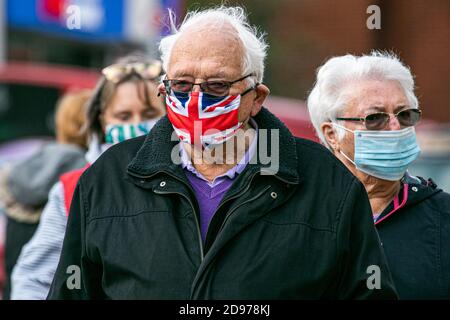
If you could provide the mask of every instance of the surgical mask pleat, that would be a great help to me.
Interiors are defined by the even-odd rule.
[[[401,130],[383,131],[371,131],[357,130],[353,131],[338,124],[333,124],[339,127],[344,128],[348,131],[354,133],[354,161],[344,154],[345,157],[354,164],[357,169],[368,174],[381,179],[390,180],[394,181],[402,178],[408,167],[420,154],[420,149],[417,143],[414,127],[409,127]]]

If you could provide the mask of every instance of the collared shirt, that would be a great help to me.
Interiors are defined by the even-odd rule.
[[[250,144],[249,148],[242,159],[238,163],[237,165],[230,169],[225,173],[218,176],[211,182],[195,169],[187,152],[182,145],[182,141],[179,144],[181,160],[181,164],[182,168],[190,172],[200,179],[204,180],[210,187],[214,187],[222,182],[227,180],[227,178],[233,180],[237,174],[239,174],[243,171],[250,160],[254,155],[257,148],[257,144],[258,128],[257,124],[251,117],[249,122],[256,132],[255,136]]]
[[[203,241],[205,241],[208,227],[220,202],[225,194],[231,186],[237,175],[241,173],[256,153],[258,140],[258,127],[255,121],[251,117],[249,122],[256,131],[248,149],[242,159],[232,168],[223,174],[216,177],[213,181],[209,181],[200,173],[196,170],[191,161],[188,154],[180,143],[181,166],[185,171],[187,177],[193,189],[194,189],[199,206],[200,212],[200,228]]]

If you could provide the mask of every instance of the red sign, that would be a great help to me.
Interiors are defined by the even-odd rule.
[[[45,20],[49,20],[57,22],[61,21],[61,20],[64,16],[65,12],[64,12],[67,0],[39,0],[37,3],[38,16]]]

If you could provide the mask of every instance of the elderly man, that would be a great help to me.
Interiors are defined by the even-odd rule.
[[[450,195],[438,188],[432,181],[410,175],[407,171],[408,166],[416,159],[420,152],[416,139],[414,127],[420,119],[421,112],[418,108],[418,101],[414,93],[414,81],[410,70],[394,55],[374,52],[370,55],[358,57],[350,55],[332,58],[319,69],[316,84],[308,99],[308,105],[312,121],[322,141],[353,173],[364,185],[369,197],[374,221],[382,240],[394,282],[400,298],[411,299],[450,299]]]
[[[221,8],[189,13],[179,29],[161,41],[162,60],[167,73],[160,87],[160,93],[165,96],[168,116],[160,120],[145,139],[135,139],[111,148],[82,176],[75,191],[61,257],[49,296],[53,299],[146,299],[208,299],[397,298],[370,214],[370,206],[362,184],[321,145],[293,137],[283,123],[261,106],[270,90],[262,83],[266,45],[249,24],[242,8]]]

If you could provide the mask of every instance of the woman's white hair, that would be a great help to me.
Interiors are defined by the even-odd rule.
[[[254,78],[259,83],[263,81],[264,71],[264,61],[266,57],[268,46],[264,39],[265,34],[259,32],[257,28],[249,24],[248,18],[244,9],[240,7],[232,7],[220,6],[215,8],[199,11],[191,11],[187,13],[181,25],[177,28],[175,21],[175,16],[173,12],[169,10],[170,25],[172,34],[162,38],[159,47],[164,70],[167,72],[172,49],[178,38],[188,29],[193,26],[215,26],[220,27],[226,24],[231,25],[235,29],[238,36],[242,43],[244,55],[242,62],[242,71],[243,75],[254,74]]]
[[[348,54],[344,56],[334,57],[328,60],[325,64],[318,68],[316,82],[307,99],[307,104],[311,120],[318,136],[324,145],[330,148],[324,136],[320,127],[323,122],[336,122],[336,118],[342,114],[350,97],[344,94],[344,88],[351,82],[365,79],[386,80],[392,80],[396,81],[401,85],[408,100],[410,107],[414,108],[418,108],[418,100],[414,93],[414,79],[408,67],[403,64],[395,54],[377,51],[373,51],[370,55],[356,56]],[[341,139],[345,133],[343,129],[335,128],[338,134],[338,138]]]

